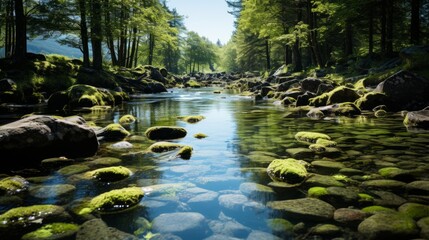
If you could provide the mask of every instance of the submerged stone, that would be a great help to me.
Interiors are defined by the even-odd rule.
[[[24,178],[20,176],[11,176],[13,177],[8,177],[0,180],[0,196],[8,194],[8,195],[12,195],[28,190],[29,184],[29,182]]]
[[[311,144],[316,143],[318,139],[323,139],[330,140],[331,138],[327,135],[322,133],[312,132],[299,132],[295,134],[295,139],[303,143],[307,144]]]
[[[184,147],[184,145],[176,143],[168,142],[159,142],[152,144],[148,149],[149,151],[157,153],[165,152],[175,150],[175,149]]]
[[[96,210],[100,212],[114,212],[127,209],[132,207],[138,204],[144,195],[142,188],[138,187],[127,187],[129,188],[118,189],[103,193],[93,198],[89,203],[89,207],[92,211]]]
[[[277,159],[272,161],[267,168],[267,174],[271,177],[273,181],[277,181],[284,182],[291,184],[298,184],[303,182],[307,176],[307,171],[303,161],[300,161],[290,158],[286,159]]]
[[[205,117],[200,115],[195,115],[193,116],[182,116],[176,117],[179,119],[186,122],[191,123],[196,123],[204,119],[205,119]]]
[[[123,116],[119,119],[119,124],[124,127],[128,127],[132,124],[136,122],[136,118],[132,115],[128,114]]]
[[[20,239],[25,240],[40,240],[47,239],[45,240],[64,239],[73,239],[79,229],[79,225],[71,223],[52,223],[50,224],[44,225],[44,226],[32,232],[26,234]]]
[[[411,239],[417,237],[419,231],[416,222],[411,218],[407,216],[402,214],[392,213],[378,213],[364,220],[358,227],[358,232],[363,235],[367,239],[371,240],[380,239]]]
[[[152,223],[152,227],[153,231],[161,233],[170,233],[181,237],[185,239],[190,239],[190,237],[197,239],[204,237],[203,231],[205,227],[205,218],[202,214],[194,212],[181,212],[177,213],[165,213],[158,216],[154,219]]]
[[[177,139],[182,138],[186,136],[187,132],[184,128],[180,127],[168,126],[155,126],[157,127],[152,127],[148,128],[145,132],[146,137],[152,140],[158,140]]]
[[[114,167],[110,167],[102,168],[92,171],[88,173],[89,176],[98,180],[102,182],[113,182],[122,180],[130,176],[132,171],[125,167],[121,166],[116,166]]]

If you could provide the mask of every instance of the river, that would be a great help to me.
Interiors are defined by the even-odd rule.
[[[106,157],[121,159],[120,165],[129,168],[133,174],[127,179],[111,183],[103,183],[82,179],[78,174],[62,174],[60,170],[53,172],[49,175],[29,179],[32,188],[52,184],[72,184],[77,188],[67,199],[49,198],[38,198],[28,195],[24,200],[24,205],[37,204],[58,204],[65,205],[86,197],[92,197],[109,190],[132,186],[142,187],[145,193],[138,208],[116,214],[107,214],[100,216],[108,225],[142,238],[162,234],[167,239],[206,239],[224,239],[228,237],[242,239],[273,239],[277,236],[283,239],[305,238],[313,235],[310,230],[319,224],[331,224],[339,228],[333,234],[321,233],[317,239],[340,237],[358,239],[357,225],[346,225],[337,221],[315,221],[297,217],[289,218],[267,206],[272,201],[306,198],[311,187],[336,187],[352,191],[353,198],[335,193],[336,199],[329,199],[336,209],[345,208],[361,209],[372,204],[396,209],[407,201],[428,204],[427,196],[411,195],[395,187],[371,185],[370,180],[383,179],[379,170],[388,167],[399,168],[402,173],[386,178],[394,178],[405,189],[408,183],[414,181],[428,181],[429,146],[429,132],[408,130],[402,123],[403,118],[397,113],[380,118],[375,118],[371,112],[353,118],[339,117],[316,120],[295,114],[289,115],[287,109],[268,100],[256,102],[251,98],[238,95],[217,87],[194,89],[169,89],[169,93],[142,95],[136,95],[128,102],[116,107],[111,111],[103,111],[81,114],[88,121],[92,121],[99,127],[119,120],[124,114],[132,114],[138,120],[130,128],[131,135],[126,140],[134,146],[126,149],[115,148],[112,142],[101,142],[100,151],[91,160]],[[290,157],[316,163],[308,170],[313,174],[330,178],[311,181],[296,187],[281,186],[274,184],[265,169],[272,160]],[[143,133],[151,126],[179,126],[187,129],[186,137],[172,141],[193,147],[192,157],[187,161],[176,157],[177,151],[155,154],[144,151],[155,142],[147,139]],[[308,150],[307,146],[295,140],[295,134],[301,131],[312,131],[326,134],[338,143],[336,150],[330,153],[316,154]],[[177,116],[201,115],[206,118],[196,123],[186,123]],[[371,204],[363,203],[357,193],[371,195],[374,199]],[[199,140],[193,136],[198,133],[204,133],[208,137]],[[149,222],[153,222],[152,229],[147,226]]]

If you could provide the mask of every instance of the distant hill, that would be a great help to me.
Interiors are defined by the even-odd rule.
[[[82,58],[82,52],[78,49],[69,47],[69,46],[59,44],[55,39],[46,39],[36,38],[38,39],[29,40],[27,44],[28,44],[27,49],[28,52],[46,54],[57,54],[66,56],[72,58],[78,58],[76,59]],[[4,57],[4,50],[2,47],[0,50],[0,57]]]

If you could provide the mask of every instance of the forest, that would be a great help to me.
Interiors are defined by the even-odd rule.
[[[387,0],[340,1],[288,0],[226,0],[231,12],[236,18],[236,29],[231,40],[225,44],[212,42],[194,32],[188,32],[183,24],[183,16],[174,9],[169,9],[166,1],[150,0],[94,0],[90,1],[70,0],[63,1],[55,0],[36,1],[32,0],[5,0],[0,2],[0,47],[4,49],[4,57],[19,61],[25,58],[28,40],[36,37],[55,38],[61,43],[81,50],[84,67],[90,65],[95,69],[101,69],[104,63],[116,66],[132,68],[142,64],[161,66],[174,73],[189,73],[201,71],[229,71],[234,72],[257,71],[270,71],[284,64],[293,66],[293,71],[297,72],[310,68],[325,68],[333,66],[339,62],[361,57],[376,59],[394,57],[402,48],[412,45],[427,44],[429,37],[429,2],[425,0],[399,1]]]

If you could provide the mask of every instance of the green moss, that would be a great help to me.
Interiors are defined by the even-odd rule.
[[[269,219],[267,220],[267,224],[270,228],[272,230],[275,232],[292,232],[293,230],[294,224],[289,221],[285,219],[281,218],[275,218],[273,219]]]
[[[86,165],[80,164],[77,164],[73,165],[67,166],[58,170],[58,173],[64,175],[71,175],[84,172],[89,170],[90,168]]]
[[[78,84],[71,86],[68,90],[70,102],[69,104],[72,108],[79,107],[107,106],[114,105],[115,101],[114,96],[107,90],[100,89],[93,86],[82,84]]]
[[[347,183],[351,181],[351,179],[344,175],[338,174],[336,174],[332,176],[335,180],[345,183]]]
[[[380,175],[384,177],[389,178],[398,174],[402,172],[403,172],[403,170],[395,167],[387,167],[379,169],[379,171],[378,171]]]
[[[321,153],[326,151],[326,147],[324,145],[318,144],[311,144],[309,147],[309,149],[317,153]]]
[[[149,151],[157,153],[165,152],[174,150],[175,149],[184,147],[185,146],[180,144],[168,142],[158,142],[153,144],[148,148]]]
[[[299,132],[295,134],[295,139],[299,141],[300,142],[311,145],[311,144],[316,143],[317,140],[320,139],[324,139],[329,140],[331,139],[328,135],[320,133],[314,132]]]
[[[313,187],[309,189],[308,190],[308,195],[309,197],[320,198],[320,197],[328,194],[328,192],[326,188],[322,187]]]
[[[193,116],[182,116],[176,117],[179,119],[186,122],[191,123],[196,123],[204,119],[205,119],[205,117],[200,115],[195,115]]]
[[[62,207],[54,205],[33,205],[31,206],[19,207],[11,209],[1,215],[0,216],[0,223],[5,224],[9,222],[16,222],[14,223],[20,222],[24,223],[30,221],[35,221],[38,219],[42,219],[49,216],[63,212],[64,210]]]
[[[327,104],[327,102],[330,96],[328,93],[324,93],[316,97],[312,98],[309,99],[309,105],[312,106],[320,107],[321,106],[326,106]]]
[[[206,134],[202,133],[196,133],[195,135],[194,133],[194,138],[200,139],[208,137]]]
[[[187,132],[184,128],[180,127],[168,126],[155,126],[157,127],[152,127],[148,128],[145,132],[146,137],[152,140],[158,140],[175,139],[182,138],[186,136]]]
[[[130,187],[128,188],[118,189],[107,192],[99,195],[95,197],[90,201],[89,206],[92,210],[95,210],[105,212],[120,210],[126,209],[134,206],[138,204],[144,195],[142,188],[138,187]]]
[[[136,118],[132,115],[128,114],[123,116],[119,119],[119,124],[123,126],[128,126],[132,124],[136,121]]]
[[[423,204],[417,203],[405,203],[398,208],[399,212],[404,214],[414,219],[414,220],[418,220],[422,218],[427,217],[429,216],[429,206]]]
[[[127,168],[122,166],[114,166],[116,167],[111,167],[101,168],[90,172],[89,175],[94,178],[100,181],[105,182],[113,182],[121,180],[126,178],[130,176],[131,175],[131,171]]]
[[[187,87],[196,88],[200,88],[201,86],[201,84],[195,80],[190,80],[184,85]]]
[[[23,178],[19,176],[11,176],[13,177],[8,177],[0,180],[0,196],[6,194],[15,194],[28,189],[28,181],[27,181]]]
[[[334,141],[333,141],[323,138],[319,138],[316,140],[316,144],[318,144],[322,145],[326,147],[334,147],[338,144]]]
[[[300,183],[306,179],[307,175],[307,171],[304,165],[300,161],[290,158],[286,159],[276,159],[271,162],[267,168],[267,173],[274,181],[285,182],[292,184],[296,184]]]
[[[79,225],[74,224],[70,223],[51,223],[53,224],[48,224],[40,228],[35,231],[25,234],[21,239],[23,240],[28,239],[61,239],[68,237],[70,237],[76,233],[79,229]]]
[[[373,198],[371,195],[363,193],[358,193],[359,201],[360,202],[371,202],[371,204],[374,200],[374,196]]]
[[[189,146],[186,146],[182,147],[179,151],[177,155],[178,156],[183,159],[190,159],[192,154],[193,148]]]
[[[381,206],[369,206],[362,209],[363,212],[373,214],[385,212],[390,213],[395,213],[396,211],[390,208],[385,207]]]
[[[115,123],[111,124],[110,124],[103,129],[103,133],[100,135],[104,136],[105,140],[110,140],[112,141],[121,140],[130,135],[130,134],[124,127],[119,124]]]

